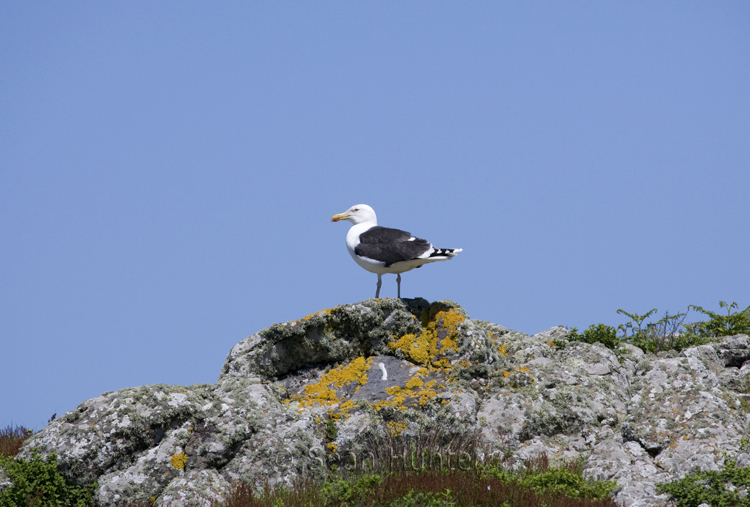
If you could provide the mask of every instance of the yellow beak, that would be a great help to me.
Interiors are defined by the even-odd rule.
[[[331,220],[333,222],[337,222],[341,220],[346,220],[349,216],[345,213],[340,213],[335,215],[334,215]]]

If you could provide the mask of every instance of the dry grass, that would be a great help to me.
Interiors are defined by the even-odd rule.
[[[367,452],[361,456],[361,470],[383,475],[412,472],[419,470],[440,470],[458,468],[464,471],[475,468],[484,449],[481,444],[479,431],[468,433],[452,433],[439,426],[424,429],[417,434],[396,433],[384,425],[381,432],[369,434],[365,439]]]
[[[0,456],[13,457],[17,455],[24,441],[33,433],[22,426],[8,426],[5,428],[0,430]]]
[[[479,433],[453,433],[440,426],[425,429],[415,434],[393,431],[384,423],[382,431],[370,433],[364,440],[366,450],[356,467],[339,467],[338,474],[321,483],[310,479],[300,479],[290,487],[264,488],[260,492],[248,484],[235,484],[225,501],[215,507],[381,507],[423,505],[453,507],[618,507],[610,495],[582,492],[582,461],[563,462],[562,469],[552,469],[545,454],[526,461],[523,469],[511,473],[503,456],[489,456],[482,445]],[[588,498],[571,498],[575,496],[588,496]]]
[[[457,471],[445,473],[431,471],[418,473],[395,473],[387,476],[380,482],[359,490],[355,488],[348,491],[339,489],[338,494],[332,494],[330,489],[310,481],[300,482],[290,489],[267,490],[256,493],[250,485],[238,484],[234,486],[228,499],[221,506],[226,507],[354,507],[388,506],[410,495],[442,493],[446,505],[458,507],[500,507],[504,505],[515,507],[618,507],[613,499],[597,500],[566,497],[562,495],[540,494],[529,487],[496,479],[481,478],[472,472]]]
[[[243,483],[234,484],[228,498],[222,503],[214,504],[214,507],[277,507],[282,505],[287,506],[324,507],[324,500],[321,496],[320,484],[311,480],[298,480],[291,489],[279,488],[273,489],[266,486],[262,492],[257,492],[251,485]]]

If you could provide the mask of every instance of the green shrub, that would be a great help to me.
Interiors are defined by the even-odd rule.
[[[575,327],[571,329],[568,339],[574,341],[579,341],[591,344],[598,342],[602,344],[608,348],[613,349],[621,343],[617,336],[616,329],[610,326],[601,323],[596,325],[592,325],[582,333],[578,333]]]
[[[655,322],[645,321],[657,311],[656,307],[644,314],[630,313],[618,308],[617,313],[625,315],[632,319],[616,328],[603,324],[592,325],[581,333],[575,327],[571,329],[568,340],[589,343],[600,343],[613,350],[623,343],[628,343],[638,347],[648,353],[671,350],[680,351],[715,341],[717,337],[739,334],[750,334],[750,306],[741,311],[731,312],[739,308],[736,302],[730,304],[720,301],[720,307],[727,309],[727,315],[721,315],[694,305],[688,305],[688,312],[692,309],[709,316],[711,320],[685,324],[687,312],[671,315],[667,312],[663,317]]]
[[[650,322],[644,325],[643,321],[658,310],[654,309],[643,315],[632,314],[620,309],[616,312],[632,318],[630,322],[621,325],[617,328],[622,331],[621,340],[638,347],[648,353],[671,350],[681,351],[691,347],[705,344],[713,341],[711,338],[695,332],[693,324],[684,324],[687,313],[679,313],[671,316],[668,311],[662,318],[655,322]]]
[[[712,337],[729,336],[737,334],[750,334],[750,306],[741,311],[737,311],[732,314],[732,309],[739,309],[736,302],[729,304],[720,300],[720,308],[727,308],[727,315],[722,315],[706,310],[699,306],[691,305],[689,307],[711,317],[709,321],[697,323],[695,327],[695,331],[703,336]]]
[[[387,503],[382,507],[458,507],[456,503],[451,500],[451,495],[450,490],[442,493],[436,493],[432,492],[426,493],[418,493],[410,492],[400,498]],[[506,505],[510,507],[508,503],[500,506]]]
[[[740,491],[746,491],[750,486],[750,468],[738,468],[734,459],[726,458],[724,467],[718,471],[695,471],[679,480],[667,483],[661,483],[657,485],[657,491],[670,495],[676,502],[676,507],[696,507],[703,503],[716,507],[750,507],[750,497],[741,495]]]
[[[0,457],[0,464],[5,470],[14,485],[0,492],[0,507],[86,507],[92,504],[94,486],[87,488],[80,488],[68,485],[63,477],[57,472],[56,454],[51,454],[44,460],[38,455],[29,461],[7,457]]]
[[[363,498],[372,495],[375,490],[382,482],[382,477],[375,474],[366,474],[359,477],[349,480],[342,478],[338,478],[330,480],[324,483],[320,490],[323,497],[329,501],[338,504],[347,504],[352,502],[358,498]]]
[[[616,486],[616,481],[598,481],[584,478],[582,474],[583,470],[583,461],[569,461],[558,467],[550,467],[547,455],[543,453],[537,457],[527,461],[525,469],[517,471],[510,471],[504,467],[490,466],[482,474],[487,477],[494,477],[524,487],[531,488],[538,494],[549,494],[570,498],[582,498],[596,500],[604,500],[608,498]]]

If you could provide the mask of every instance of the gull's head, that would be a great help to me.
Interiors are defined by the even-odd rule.
[[[375,212],[371,207],[365,204],[360,204],[351,207],[345,212],[334,215],[331,220],[333,222],[344,220],[348,221],[354,224],[358,224],[366,222],[372,222],[377,223]]]

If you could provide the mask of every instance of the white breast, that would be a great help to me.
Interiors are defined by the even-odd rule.
[[[352,257],[358,265],[370,272],[383,274],[391,271],[387,268],[384,268],[385,263],[364,257],[357,256],[355,250],[360,242],[359,236],[375,225],[368,223],[363,223],[352,226],[348,232],[346,237],[347,249]]]

